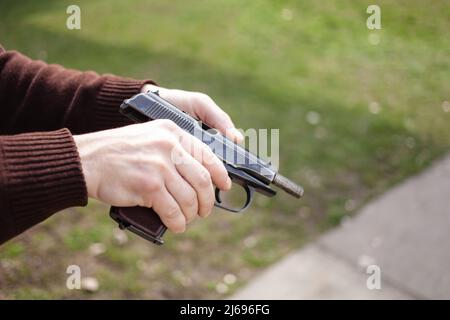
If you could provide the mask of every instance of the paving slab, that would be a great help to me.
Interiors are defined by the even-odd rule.
[[[421,298],[450,299],[450,154],[433,164],[430,168],[398,185],[365,206],[355,217],[345,221],[341,226],[324,235],[315,243],[293,253],[268,269],[230,298],[233,299],[400,299]],[[369,265],[379,266],[381,289],[371,290],[367,287],[366,282],[369,276],[366,272]]]
[[[348,261],[350,265],[359,266],[366,264],[375,264],[380,267],[383,278],[391,284],[418,298],[450,299],[450,155],[435,163],[431,168],[421,174],[409,179],[370,203],[355,217],[339,228],[324,236],[318,243]]]
[[[254,299],[284,299],[288,300],[297,299],[409,299],[409,296],[383,283],[380,290],[369,290],[366,284],[369,275],[350,267],[347,262],[340,259],[316,245],[311,245],[304,249],[297,251],[270,268],[230,298],[239,300]]]

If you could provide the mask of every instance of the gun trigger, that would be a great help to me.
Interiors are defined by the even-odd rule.
[[[253,198],[254,189],[251,187],[247,185],[240,185],[245,189],[247,198],[245,203],[241,208],[237,208],[229,207],[223,204],[220,194],[221,190],[217,188],[215,190],[215,206],[234,213],[239,213],[245,210],[250,205]]]

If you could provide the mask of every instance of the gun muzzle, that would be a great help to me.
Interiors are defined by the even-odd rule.
[[[304,192],[303,188],[295,183],[289,179],[277,173],[274,178],[272,182],[272,183],[296,198],[300,198],[302,197]]]

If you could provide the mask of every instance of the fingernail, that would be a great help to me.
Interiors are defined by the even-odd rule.
[[[244,139],[244,138],[241,132],[237,129],[233,127],[234,128],[231,128],[227,129],[227,132],[231,133],[232,136],[236,138],[235,139],[239,142],[243,141]]]
[[[228,176],[226,186],[226,190],[230,190],[232,186],[232,182],[230,178]]]
[[[179,229],[174,233],[178,233],[176,234],[181,233],[185,232],[186,228],[185,225],[183,228]]]

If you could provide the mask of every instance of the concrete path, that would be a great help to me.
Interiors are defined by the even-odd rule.
[[[275,265],[271,267],[236,294],[230,299],[410,299],[421,298],[450,299],[450,154],[419,175],[411,178],[386,193],[363,208],[356,216],[339,227],[326,234],[315,243],[293,253]],[[367,283],[376,285],[378,270],[366,268],[374,265],[379,267],[381,289],[369,289]]]

